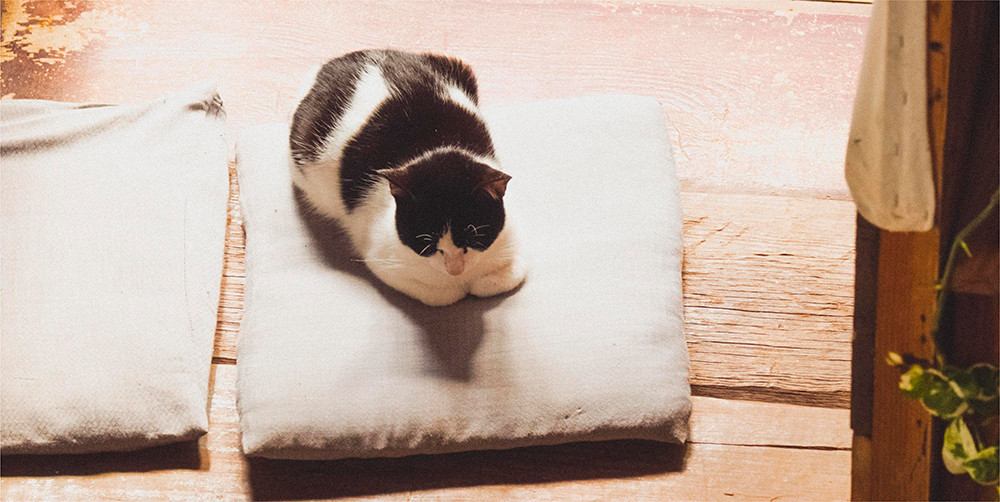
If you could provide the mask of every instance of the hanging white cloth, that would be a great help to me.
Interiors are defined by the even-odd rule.
[[[846,158],[846,178],[859,213],[876,226],[891,231],[928,231],[934,225],[935,195],[928,127],[926,32],[927,6],[925,1],[875,1],[872,12],[858,90],[855,100]]]

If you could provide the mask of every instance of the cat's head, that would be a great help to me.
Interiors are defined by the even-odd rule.
[[[510,176],[488,165],[488,161],[459,150],[446,149],[433,152],[401,167],[379,171],[380,175],[388,180],[391,193],[396,203],[395,223],[400,241],[419,255],[427,258],[431,266],[443,272],[456,276],[475,266],[483,252],[492,246],[505,224],[505,212],[503,198]]]

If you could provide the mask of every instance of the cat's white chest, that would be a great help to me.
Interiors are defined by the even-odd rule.
[[[447,272],[440,254],[429,257],[422,257],[400,242],[393,226],[391,209],[384,217],[373,220],[377,225],[370,228],[367,250],[362,252],[366,265],[380,280],[409,296],[431,306],[443,306],[453,304],[469,295],[487,297],[508,291],[518,286],[525,279],[525,269],[516,252],[517,246],[513,228],[505,228],[490,248],[468,259],[467,269],[460,276],[452,276]]]

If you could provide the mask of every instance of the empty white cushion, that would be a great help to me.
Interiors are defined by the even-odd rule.
[[[227,149],[221,103],[212,86],[203,86],[139,106],[107,106],[28,100],[2,100],[2,158],[0,192],[2,219],[2,293],[0,297],[0,449],[4,453],[73,453],[132,449],[198,437],[207,431],[207,393],[222,271],[228,188]]]
[[[683,333],[681,281],[681,210],[668,135],[659,105],[648,98],[605,96],[542,102],[493,110],[487,114],[503,169],[513,176],[505,197],[510,222],[517,225],[530,269],[525,285],[511,294],[487,299],[468,298],[448,307],[427,307],[379,283],[354,256],[334,226],[308,213],[296,199],[289,178],[288,126],[282,123],[243,130],[236,151],[246,229],[247,278],[244,315],[238,346],[238,398],[244,453],[253,456],[299,459],[392,456],[595,440],[635,438],[677,442],[685,441],[689,414],[688,357]]]

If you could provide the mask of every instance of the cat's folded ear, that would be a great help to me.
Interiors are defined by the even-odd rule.
[[[481,190],[494,199],[499,200],[504,196],[507,185],[512,176],[495,169],[489,168],[476,188],[476,190]]]
[[[414,198],[410,188],[411,182],[411,175],[410,170],[403,168],[393,168],[375,171],[389,182],[390,190],[392,196],[397,198],[402,197],[407,197]]]

